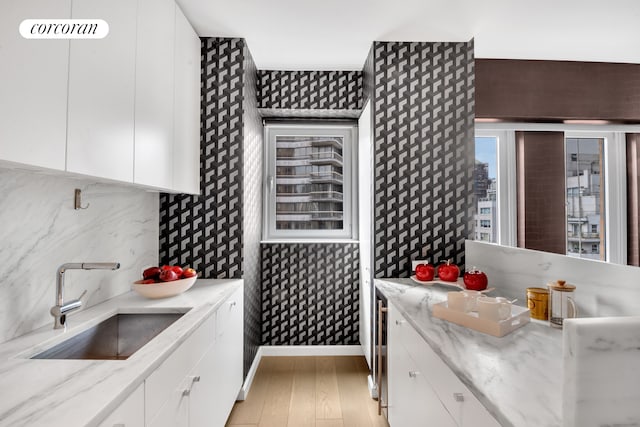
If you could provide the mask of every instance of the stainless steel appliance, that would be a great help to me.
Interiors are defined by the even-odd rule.
[[[376,387],[378,399],[378,415],[383,414],[388,418],[387,412],[388,396],[387,367],[387,298],[377,289],[375,289],[375,310],[373,310],[375,318],[373,330],[373,347],[372,352],[373,356],[373,368],[372,377],[376,383]]]

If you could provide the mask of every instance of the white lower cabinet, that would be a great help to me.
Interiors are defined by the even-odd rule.
[[[499,427],[500,425],[486,409],[398,311],[393,305],[389,303],[388,312],[388,345],[389,423],[391,427],[415,426],[442,427]]]
[[[139,387],[142,397],[136,397],[136,407],[142,410],[142,422],[126,421],[123,426],[180,427],[224,427],[241,387],[243,379],[242,365],[243,361],[243,288],[240,287],[211,315],[154,371],[145,379],[144,387]],[[124,403],[99,426],[108,427],[119,425],[114,417],[124,405]]]
[[[144,384],[141,384],[138,388],[107,417],[98,427],[144,427]]]

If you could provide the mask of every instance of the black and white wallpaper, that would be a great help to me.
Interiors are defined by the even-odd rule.
[[[162,194],[160,204],[160,263],[190,265],[200,273],[202,278],[240,278],[242,274],[242,204],[243,82],[243,39],[231,39],[205,38],[202,42],[202,73],[201,77],[202,93],[201,119],[200,196]]]
[[[358,110],[362,108],[362,73],[358,71],[287,71],[259,70],[258,75],[258,107],[268,109],[313,110]]]
[[[374,188],[374,265],[375,277],[408,277],[412,259],[426,259],[436,263],[451,258],[459,265],[464,265],[464,241],[471,235],[474,206],[473,192],[474,136],[474,64],[473,41],[465,43],[387,42],[374,42],[370,60],[373,66],[365,67],[364,81],[373,82]]]
[[[260,339],[259,233],[261,221],[260,197],[262,128],[255,102],[255,67],[243,39],[203,38],[202,42],[201,109],[201,148],[200,159],[201,179],[199,196],[162,194],[160,200],[160,263],[165,264],[191,265],[206,279],[245,278],[245,375],[255,355]]]
[[[267,345],[359,345],[359,246],[356,242],[351,244],[335,243],[301,243],[297,244],[279,243],[262,243],[262,342]]]
[[[262,225],[262,178],[263,146],[263,128],[261,118],[258,113],[256,89],[257,69],[245,42],[244,53],[244,92],[243,119],[244,133],[242,154],[243,158],[243,202],[242,206],[243,216],[242,226],[243,230],[243,275],[245,291],[244,322],[245,339],[244,344],[244,370],[245,376],[249,370],[261,343],[261,308],[260,245]]]

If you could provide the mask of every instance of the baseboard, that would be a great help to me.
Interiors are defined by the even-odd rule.
[[[260,346],[258,350],[237,397],[237,401],[244,401],[248,394],[258,367],[263,356],[364,356],[361,345],[320,345],[316,346],[310,345],[292,346],[286,345],[284,346]]]
[[[244,401],[249,392],[251,386],[262,357],[263,347],[259,347],[249,370],[242,386],[237,397],[237,401]]]
[[[306,345],[295,346],[286,345],[282,346],[261,346],[262,356],[363,356],[364,354],[360,345]]]

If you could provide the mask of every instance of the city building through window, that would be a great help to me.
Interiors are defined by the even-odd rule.
[[[567,249],[567,255],[577,257],[604,260],[605,252],[604,246],[605,242],[604,235],[598,230],[604,230],[604,223],[605,204],[603,163],[604,139],[600,138],[565,138],[566,166],[565,171],[566,177]]]
[[[352,207],[353,187],[353,150],[355,125],[319,125],[275,124],[266,126],[267,139],[266,172],[267,192],[265,196],[265,229],[268,233],[266,237],[271,239],[286,238],[352,238],[353,224],[355,220]]]
[[[475,217],[475,239],[477,240],[496,243],[498,230],[497,217],[497,183],[496,179],[497,175],[497,137],[485,137],[477,136],[475,139],[475,153],[476,157],[474,169],[474,194],[476,199],[477,207]]]

